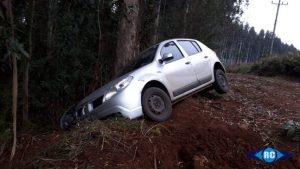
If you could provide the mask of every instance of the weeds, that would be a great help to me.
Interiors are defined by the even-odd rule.
[[[288,121],[284,124],[282,128],[284,129],[284,135],[288,138],[293,141],[300,141],[300,122],[296,122],[292,120]]]
[[[87,151],[86,149],[93,147],[94,151],[100,152],[105,151],[127,154],[132,157],[132,161],[134,160],[137,154],[137,150],[139,146],[139,140],[144,139],[148,140],[154,137],[158,137],[166,133],[171,134],[170,130],[166,127],[161,124],[149,125],[143,120],[129,120],[124,118],[116,117],[112,117],[105,120],[86,121],[82,121],[78,124],[76,128],[72,129],[64,138],[55,144],[47,148],[36,156],[35,161],[31,164],[36,168],[45,168],[48,166],[55,166],[55,163],[59,163],[62,161],[70,161],[77,164],[76,159],[78,159],[78,155],[83,152]],[[87,169],[87,166],[83,167]],[[94,166],[89,166],[92,168]]]
[[[245,74],[250,73],[265,76],[278,76],[299,78],[300,76],[300,55],[289,55],[287,56],[280,56],[268,57],[263,59],[259,62],[257,63],[243,64],[240,65],[230,66],[227,70],[232,73],[240,73]]]
[[[0,131],[0,143],[5,143],[12,139],[12,137],[11,130],[9,129],[5,129],[7,130]]]

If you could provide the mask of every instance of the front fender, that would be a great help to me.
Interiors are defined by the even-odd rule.
[[[143,81],[144,85],[144,87],[148,84],[152,82],[156,82],[157,84],[157,82],[164,86],[165,88],[168,92],[168,94],[171,98],[171,99],[173,98],[172,91],[170,91],[168,86],[169,86],[166,79],[165,78],[162,74],[162,72],[158,71],[157,74],[152,73],[150,74],[146,74],[142,76],[137,80],[142,81]]]

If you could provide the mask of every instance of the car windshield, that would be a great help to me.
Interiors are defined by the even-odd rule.
[[[120,76],[121,76],[132,71],[142,67],[146,65],[151,63],[154,59],[156,53],[157,47],[158,49],[158,44],[157,44],[143,51],[139,56],[134,59],[128,64],[125,67],[121,72],[119,75]]]

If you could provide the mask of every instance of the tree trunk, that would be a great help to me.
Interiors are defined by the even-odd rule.
[[[239,44],[239,47],[237,57],[237,64],[240,64],[241,60],[240,62],[241,56],[241,52],[243,44],[243,43],[242,39]]]
[[[29,106],[27,105],[29,104],[28,93],[29,93],[28,90],[29,74],[29,72],[30,62],[28,57],[25,61],[25,63],[23,75],[23,124],[25,124],[29,122],[28,113]],[[29,57],[31,56],[31,52],[29,47]]]
[[[10,160],[12,160],[15,154],[17,141],[17,104],[18,88],[17,63],[16,55],[13,51],[11,55],[10,55],[12,62],[13,69],[12,78],[12,107],[13,125],[13,144],[11,153]],[[4,3],[6,3],[8,17],[10,18],[11,32],[11,39],[14,40],[15,38],[14,26],[13,19],[12,7],[11,0],[8,0]]]
[[[48,3],[48,15],[47,28],[48,26],[47,33],[47,58],[50,58],[51,56],[53,40],[53,32],[54,26],[53,21],[54,23],[54,16],[55,18],[54,14],[56,11],[56,2],[57,4],[56,0],[49,0]]]
[[[100,86],[98,85],[102,86],[103,76],[103,65],[102,52],[103,47],[102,38],[101,21],[100,19],[103,7],[104,1],[102,0],[98,0],[97,7],[97,19],[98,35],[97,54],[96,62],[95,63],[94,68],[94,72],[93,76],[94,76],[93,80],[89,86],[88,88],[88,92],[86,93],[89,93],[93,91]],[[85,89],[85,85],[84,88],[84,97],[86,94]],[[100,9],[100,6],[102,6],[102,9]]]
[[[187,25],[187,19],[190,9],[190,1],[192,0],[186,0],[185,7],[185,11],[183,21],[183,32],[182,33],[183,37],[186,37]]]
[[[14,156],[16,150],[17,138],[17,105],[18,87],[17,69],[17,62],[16,57],[13,53],[12,57],[13,67],[13,83],[12,87],[13,91],[12,90],[13,102],[12,110],[13,120],[13,144],[11,154],[10,160],[12,160]]]
[[[120,73],[120,72],[128,62],[132,60],[136,55],[136,51],[139,49],[138,40],[138,34],[139,12],[139,0],[123,0],[123,12],[121,15],[118,27],[118,37],[116,53],[116,62],[115,66],[114,71],[115,76]]]
[[[157,43],[158,39],[158,32],[160,20],[160,12],[161,4],[161,0],[159,0],[155,11],[156,16],[155,19],[154,27],[154,31],[152,39],[152,44],[153,44]]]
[[[28,91],[29,75],[29,71],[30,63],[32,56],[32,33],[33,17],[35,5],[35,0],[32,0],[31,4],[30,25],[29,25],[28,42],[29,46],[28,47],[29,54],[28,58],[25,59],[25,66],[23,74],[23,111],[23,124],[25,124],[29,122],[28,113],[29,105],[28,107],[29,102],[28,95],[29,97]]]

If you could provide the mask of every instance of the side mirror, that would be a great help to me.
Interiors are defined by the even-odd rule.
[[[167,53],[163,54],[163,55],[162,59],[159,59],[159,63],[161,63],[161,64],[166,61],[170,61],[170,60],[174,59],[174,57],[172,53]]]

